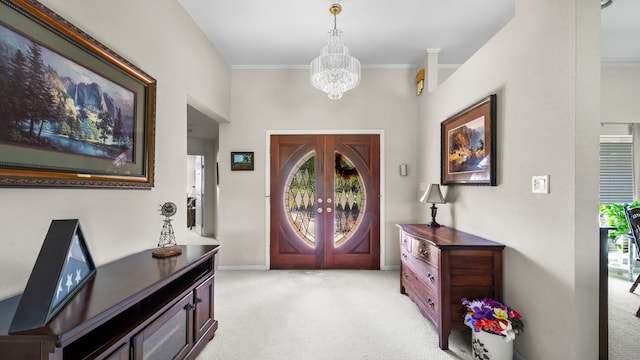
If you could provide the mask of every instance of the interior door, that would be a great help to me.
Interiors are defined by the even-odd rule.
[[[271,203],[270,252],[272,269],[379,269],[380,245],[379,222],[380,204],[379,165],[380,148],[379,135],[272,135],[271,140]]]
[[[195,222],[196,232],[201,235],[204,235],[203,226],[203,221],[204,217],[203,210],[203,206],[205,196],[204,191],[204,187],[205,175],[204,168],[205,160],[204,156],[195,156],[195,193],[194,195],[196,199],[195,204]]]

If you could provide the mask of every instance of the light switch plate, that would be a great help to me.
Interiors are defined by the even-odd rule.
[[[532,193],[548,194],[550,192],[549,189],[549,175],[540,175],[538,176],[532,176]]]

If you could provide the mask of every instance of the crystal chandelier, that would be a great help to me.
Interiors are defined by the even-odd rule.
[[[345,92],[355,88],[360,82],[360,61],[351,55],[349,49],[343,42],[342,37],[343,31],[337,28],[337,15],[341,12],[342,8],[340,4],[332,4],[329,10],[334,17],[334,28],[328,32],[328,43],[322,49],[320,55],[312,61],[310,68],[310,79],[311,83],[314,87],[327,93],[330,99],[335,100],[340,99]]]

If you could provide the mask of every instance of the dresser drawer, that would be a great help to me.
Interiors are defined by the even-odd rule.
[[[424,283],[433,291],[438,292],[439,290],[439,276],[437,268],[424,261],[419,260],[411,255],[407,255],[403,249],[402,254],[403,267],[409,267],[414,272],[417,279],[417,281]]]
[[[411,252],[411,247],[413,238],[411,236],[404,232],[401,232],[400,240],[400,244],[401,248],[404,248]]]
[[[436,325],[440,324],[440,319],[438,314],[439,304],[437,293],[426,287],[412,269],[403,262],[401,278],[401,284],[404,288],[406,293],[418,306],[423,316],[430,318]]]
[[[413,238],[412,241],[412,247],[411,251],[414,256],[423,261],[435,267],[439,267],[439,254],[440,250],[435,246],[429,242]]]
[[[439,312],[440,302],[437,293],[433,291],[427,287],[422,283],[416,283],[415,287],[419,294],[419,298],[422,303],[433,319],[440,325]]]

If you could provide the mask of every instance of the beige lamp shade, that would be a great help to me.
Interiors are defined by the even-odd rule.
[[[420,202],[427,203],[436,203],[441,204],[446,203],[440,189],[439,184],[430,184],[419,200]]]

